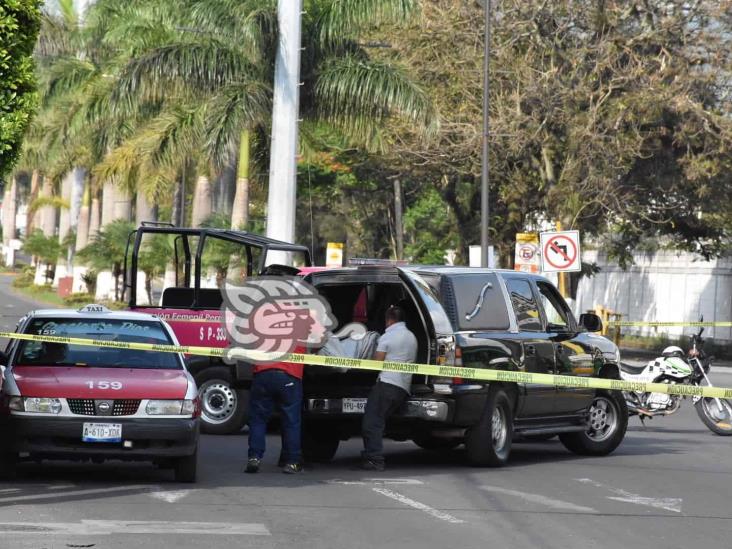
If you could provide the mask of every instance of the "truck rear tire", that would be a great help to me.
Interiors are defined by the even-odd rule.
[[[626,433],[628,422],[628,410],[622,393],[615,391],[598,391],[589,409],[590,415],[588,430],[583,432],[565,433],[559,435],[560,440],[567,449],[576,454],[590,456],[605,456],[614,451],[621,443]]]
[[[203,433],[220,435],[238,433],[248,419],[249,391],[235,388],[233,376],[229,368],[222,366],[215,366],[204,369],[195,375],[195,380],[198,387],[201,404],[201,428]]]
[[[506,464],[510,456],[513,434],[513,408],[511,402],[505,390],[499,388],[490,392],[488,396],[485,409],[481,418],[478,423],[468,430],[465,441],[467,458],[471,465],[482,467],[498,467]]]

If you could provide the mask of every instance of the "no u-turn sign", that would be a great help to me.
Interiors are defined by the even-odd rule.
[[[559,232],[545,232],[540,234],[540,242],[542,265],[542,272],[569,272],[581,270],[581,261],[579,231],[563,231]]]

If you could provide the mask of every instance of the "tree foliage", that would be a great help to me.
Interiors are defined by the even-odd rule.
[[[566,228],[576,228],[622,260],[649,238],[708,256],[722,253],[729,244],[730,222],[732,127],[730,91],[732,3],[727,0],[645,0],[641,1],[583,0],[505,0],[494,9],[490,81],[491,236],[508,260],[515,232],[561,220]],[[426,142],[403,125],[392,128],[393,154],[383,159],[391,172],[398,169],[413,181],[430,182],[451,209],[457,223],[460,250],[479,240],[483,28],[483,12],[480,3],[455,0],[424,0],[424,17],[405,32],[387,35],[393,54],[412,66],[440,112],[440,124],[436,139]]]
[[[5,0],[0,6],[0,178],[12,169],[20,153],[24,134],[29,124],[37,104],[36,82],[32,54],[40,26],[40,0]]]

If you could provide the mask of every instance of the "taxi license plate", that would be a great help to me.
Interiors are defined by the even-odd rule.
[[[122,424],[98,423],[83,423],[82,442],[122,442]]]
[[[343,398],[342,401],[342,413],[364,413],[367,400],[366,398]]]

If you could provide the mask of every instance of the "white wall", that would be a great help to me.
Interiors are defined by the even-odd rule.
[[[702,313],[705,321],[732,321],[732,258],[728,257],[707,262],[694,254],[666,251],[650,254],[638,254],[634,256],[635,264],[626,271],[608,262],[605,256],[593,251],[583,252],[583,261],[597,263],[601,268],[601,272],[591,278],[583,277],[578,289],[575,311],[579,313],[601,305],[623,314],[623,320],[638,321],[697,321]],[[690,334],[697,329],[690,327],[645,327],[641,328],[623,328],[623,332],[645,335],[666,333],[671,337]],[[705,336],[724,342],[732,341],[732,328],[706,328]]]

